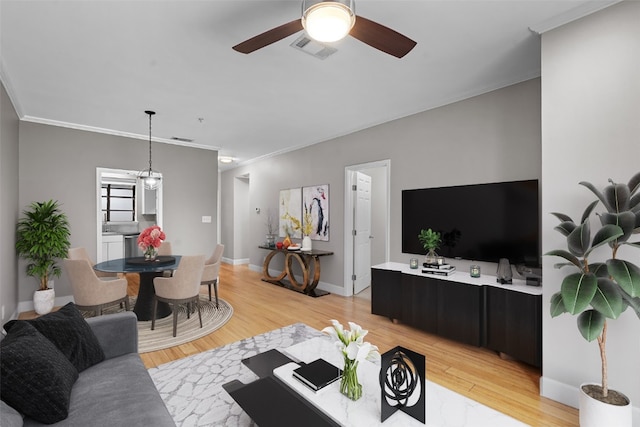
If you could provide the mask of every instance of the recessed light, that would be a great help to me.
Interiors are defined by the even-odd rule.
[[[228,164],[233,163],[233,158],[231,157],[226,156],[222,156],[220,157],[219,158],[219,162],[224,164]]]

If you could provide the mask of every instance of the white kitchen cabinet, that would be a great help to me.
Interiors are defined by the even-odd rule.
[[[157,190],[142,189],[142,215],[157,215]]]
[[[122,258],[124,257],[124,249],[123,236],[119,234],[109,235],[102,235],[102,260],[99,260],[99,262]]]

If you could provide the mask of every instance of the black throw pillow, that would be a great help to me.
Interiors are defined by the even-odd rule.
[[[67,418],[69,409],[71,390],[78,377],[78,372],[66,357],[46,338],[27,322],[19,322],[13,326],[8,334],[0,343],[0,393],[2,400],[15,409],[41,423],[49,424],[57,422]]]
[[[43,335],[52,342],[73,365],[79,373],[80,372],[104,360],[105,356],[101,346],[91,328],[73,303],[69,303],[57,311],[49,313],[38,318],[29,320],[18,320],[10,321],[4,327],[8,332],[18,323],[25,322],[31,324]]]

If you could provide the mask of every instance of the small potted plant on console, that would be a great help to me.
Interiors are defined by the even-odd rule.
[[[640,173],[636,173],[627,184],[618,184],[610,180],[610,184],[602,192],[588,182],[579,182],[594,193],[597,199],[587,206],[579,223],[575,223],[569,216],[561,213],[553,213],[561,222],[555,229],[566,237],[568,250],[561,249],[551,251],[545,254],[562,258],[568,262],[557,264],[557,268],[569,267],[573,271],[563,279],[560,292],[553,295],[551,301],[551,317],[566,313],[577,315],[577,326],[582,336],[589,342],[597,339],[601,360],[601,384],[583,384],[580,388],[580,425],[584,427],[609,425],[622,426],[631,426],[631,402],[624,394],[608,388],[606,347],[608,320],[617,319],[629,306],[640,319],[640,268],[622,257],[640,248],[640,241],[630,242],[632,234],[640,232]],[[589,218],[600,202],[607,211],[598,214],[600,225],[596,230],[592,230]],[[609,245],[610,255],[605,260],[597,261],[590,257],[604,252],[594,250]],[[638,259],[637,251],[631,259]]]
[[[434,231],[430,228],[428,229],[422,229],[418,237],[419,241],[422,243],[423,247],[427,252],[425,259],[425,264],[429,265],[433,265],[437,263],[438,254],[435,252],[439,247],[442,240],[439,232]]]

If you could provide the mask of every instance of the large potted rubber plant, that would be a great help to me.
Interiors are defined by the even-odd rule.
[[[626,185],[612,182],[601,191],[589,182],[579,182],[598,198],[587,206],[579,223],[574,222],[567,214],[553,213],[561,222],[555,229],[566,237],[567,249],[554,250],[545,254],[562,258],[564,262],[556,264],[556,268],[567,268],[572,271],[562,281],[561,290],[551,297],[551,316],[555,317],[565,313],[576,315],[578,330],[587,341],[597,341],[601,359],[601,384],[583,384],[580,388],[580,423],[581,427],[606,425],[631,426],[631,401],[621,392],[609,389],[606,347],[608,323],[630,308],[640,319],[640,267],[624,257],[627,253],[631,259],[639,259],[640,240],[636,237],[640,230],[640,172],[632,177]],[[592,228],[591,215],[601,204],[607,212],[597,213],[598,225]]]
[[[18,256],[26,259],[28,263],[26,269],[26,275],[36,277],[39,282],[39,287],[34,294],[34,309],[39,314],[46,314],[53,308],[55,296],[53,289],[48,286],[51,276],[60,277],[61,269],[57,263],[58,259],[67,257],[70,241],[70,228],[66,214],[61,211],[57,201],[50,200],[42,202],[33,202],[23,213],[23,217],[19,221],[17,225],[16,248]]]

